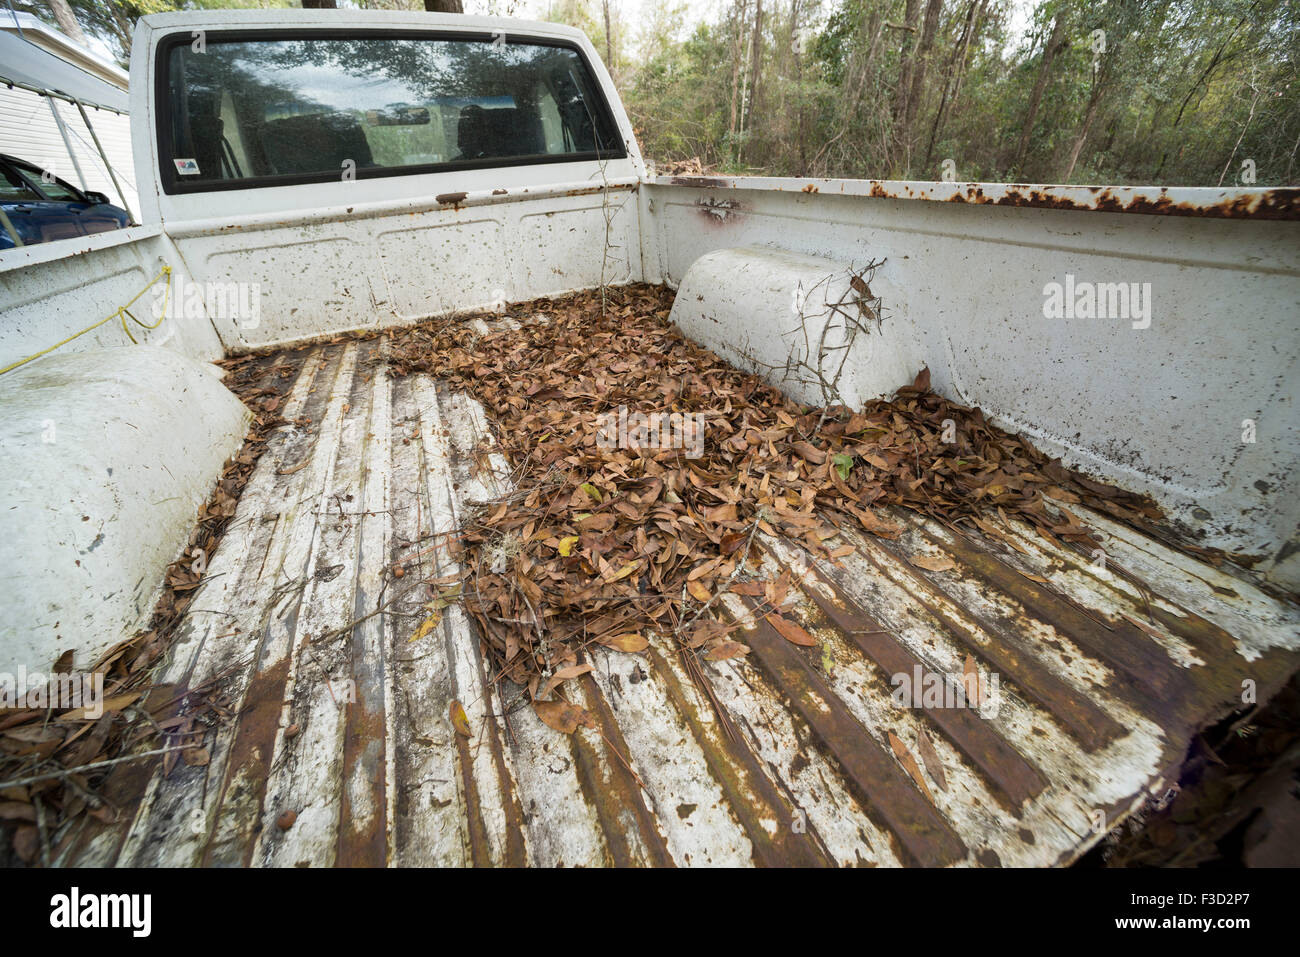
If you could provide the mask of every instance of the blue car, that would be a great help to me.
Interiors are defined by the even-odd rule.
[[[82,191],[55,177],[44,176],[37,165],[0,153],[0,207],[23,245],[32,245],[70,237],[78,237],[125,227],[131,222],[127,211],[111,204],[104,193]],[[8,227],[0,221],[0,250],[11,249],[16,245]]]

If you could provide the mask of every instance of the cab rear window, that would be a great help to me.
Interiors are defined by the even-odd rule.
[[[160,113],[164,184],[168,192],[255,187],[468,168],[612,158],[625,155],[609,110],[582,54],[574,47],[476,37],[390,36],[213,36],[191,41],[188,33],[163,50]]]

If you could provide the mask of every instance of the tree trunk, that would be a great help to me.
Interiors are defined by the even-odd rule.
[[[608,0],[603,0],[602,4],[603,12],[606,47],[606,55],[605,59],[607,68],[613,71],[613,65],[609,4]],[[433,0],[426,0],[426,3],[433,2]]]
[[[762,26],[763,14],[762,0],[757,0],[752,39],[752,58],[748,101],[749,105],[748,114],[752,121],[758,103],[763,47],[761,30]]]
[[[463,14],[464,13],[462,0],[424,0],[424,7],[426,12],[449,13]],[[306,4],[306,0],[304,0],[304,7]],[[334,5],[331,1],[330,6]]]
[[[808,136],[806,130],[803,88],[802,57],[792,41],[791,46],[794,51],[794,58],[796,77],[796,88],[798,97],[797,120],[798,162],[797,175],[801,177],[808,175],[808,165],[807,150]],[[799,24],[799,0],[791,0],[791,40],[798,36]]]
[[[971,0],[962,32],[954,48],[953,53],[945,70],[940,103],[936,112],[922,168],[928,168],[936,141],[945,119],[950,101],[955,101],[965,67],[968,49],[980,15],[984,0]]]
[[[1018,171],[1022,163],[1028,146],[1037,112],[1049,77],[1052,62],[1062,43],[1061,37],[1064,27],[1064,16],[1059,11],[1055,16],[1051,33],[1043,54],[1043,58],[1023,123],[1021,136],[1009,167]]]
[[[734,144],[738,123],[739,95],[741,76],[741,62],[744,43],[742,28],[744,24],[744,12],[748,5],[742,1],[733,14],[736,30],[735,41],[733,47],[733,63],[731,85],[731,92],[729,134],[730,140]]]
[[[1084,143],[1089,133],[1096,116],[1102,93],[1104,81],[1100,79],[1094,86],[1090,96],[1083,123],[1075,139],[1068,163],[1060,180],[1063,184],[1068,182],[1076,165]]]
[[[87,41],[79,23],[76,19],[67,0],[47,0],[47,4],[56,18],[60,28],[65,34],[80,45],[85,46]]]
[[[919,109],[929,68],[930,55],[937,30],[939,16],[942,6],[942,0],[928,0],[924,20],[923,30],[914,67],[912,81],[912,89],[908,99],[908,106],[905,123],[905,129],[910,140],[910,132]]]
[[[302,0],[302,8],[307,9],[336,9],[336,0]]]
[[[878,9],[872,12],[866,20],[860,40],[867,41],[867,53],[852,69],[846,83],[849,94],[846,115],[849,121],[856,117],[866,86],[869,81],[881,48],[884,28],[881,14]]]
[[[1232,151],[1219,178],[1217,186],[1222,187],[1226,174],[1236,155],[1246,131],[1254,117],[1261,87],[1253,82],[1249,84],[1253,93],[1248,116],[1235,143]]]
[[[906,0],[905,13],[905,21],[903,28],[906,32],[903,40],[904,46],[900,61],[899,81],[896,89],[894,113],[896,120],[900,120],[906,115],[908,108],[908,99],[910,94],[914,52],[917,44],[916,23],[919,12],[919,0]]]

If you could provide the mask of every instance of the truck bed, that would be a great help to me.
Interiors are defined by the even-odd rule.
[[[426,374],[392,375],[378,339],[347,339],[270,355],[258,362],[287,392],[278,411],[288,423],[272,434],[182,623],[159,683],[221,691],[231,716],[208,736],[206,764],[150,768],[139,799],[115,826],[92,822],[74,857],[82,865],[865,865],[1065,865],[1077,859],[1127,815],[1170,788],[1198,730],[1242,706],[1243,681],[1254,681],[1260,701],[1300,665],[1300,614],[1230,570],[1214,568],[1083,508],[1075,511],[1104,537],[1111,571],[1024,529],[1017,547],[899,509],[888,514],[905,532],[895,541],[844,531],[853,553],[796,577],[796,599],[788,611],[821,645],[798,648],[762,621],[731,636],[751,647],[748,657],[706,662],[657,637],[642,655],[589,648],[592,671],[563,687],[599,724],[564,735],[538,720],[523,689],[494,675],[463,606],[451,604],[432,633],[414,639],[436,582],[458,572],[445,543],[477,505],[507,493],[510,473],[481,406]],[[960,675],[969,661],[1001,687],[996,716],[941,705],[904,708],[895,701],[892,674]],[[763,559],[774,577],[799,562],[792,544],[760,535]],[[730,593],[717,605],[720,619],[743,622],[747,598]],[[452,718],[457,702],[466,712],[461,732]]]

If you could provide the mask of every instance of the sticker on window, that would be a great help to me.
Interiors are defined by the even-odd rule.
[[[179,175],[198,175],[200,171],[196,159],[188,159],[176,158],[174,162]]]

